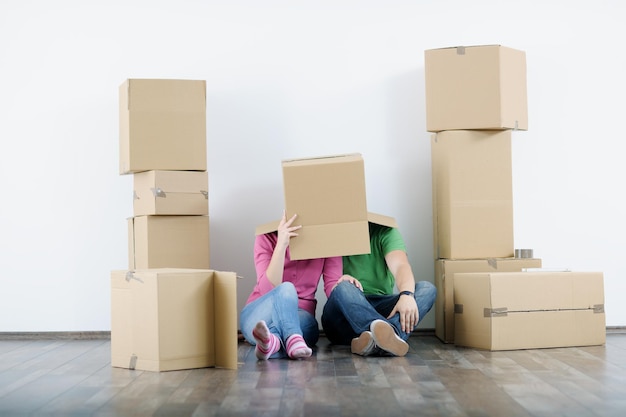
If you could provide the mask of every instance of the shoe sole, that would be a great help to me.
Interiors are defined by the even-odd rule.
[[[401,339],[390,324],[381,320],[374,320],[370,326],[371,331],[375,344],[381,349],[395,356],[405,356],[408,351],[409,347],[408,343]]]
[[[370,332],[363,332],[359,337],[352,339],[351,344],[351,352],[358,355],[365,356],[369,355],[374,351],[375,345],[374,338]]]

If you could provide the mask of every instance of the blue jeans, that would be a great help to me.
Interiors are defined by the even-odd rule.
[[[315,317],[305,310],[298,308],[298,294],[292,282],[283,282],[268,293],[248,304],[242,310],[240,316],[240,325],[243,336],[251,345],[256,345],[252,332],[256,324],[261,320],[265,321],[271,333],[277,335],[281,341],[281,348],[272,358],[286,357],[285,342],[292,334],[298,334],[302,336],[309,347],[315,346],[319,338],[319,325]]]
[[[399,313],[387,320],[399,298],[399,294],[385,295],[366,295],[354,285],[344,281],[333,290],[324,307],[321,320],[323,328],[327,337],[331,343],[341,345],[349,345],[352,339],[359,336],[363,332],[369,330],[371,322],[377,319],[383,320],[391,324],[395,329],[397,334],[404,340],[409,339],[410,333],[406,333],[401,330]],[[436,297],[436,287],[428,281],[418,281],[415,287],[414,295],[419,312],[419,323],[432,307]]]

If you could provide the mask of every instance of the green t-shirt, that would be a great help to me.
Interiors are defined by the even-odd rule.
[[[373,223],[369,223],[371,254],[343,256],[343,273],[350,275],[356,278],[361,282],[365,294],[376,294],[380,295],[393,293],[395,282],[394,278],[385,261],[385,255],[394,250],[399,250],[406,251],[405,245],[402,237],[397,228],[392,228]]]

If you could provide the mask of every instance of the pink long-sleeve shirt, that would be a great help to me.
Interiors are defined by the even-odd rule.
[[[317,303],[315,296],[320,279],[323,277],[325,295],[329,296],[337,281],[342,276],[342,257],[335,257],[305,260],[291,260],[289,248],[286,249],[283,277],[283,282],[290,282],[294,284],[298,294],[298,306],[314,315]],[[246,305],[272,290],[274,286],[267,277],[266,272],[277,242],[277,233],[269,233],[256,236],[254,247],[254,259],[257,277],[257,282],[246,303]]]

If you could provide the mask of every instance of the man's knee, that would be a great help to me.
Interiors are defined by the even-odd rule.
[[[430,282],[428,281],[420,281],[416,284],[415,293],[417,294],[421,294],[424,296],[429,296],[435,297],[437,292],[436,286]]]
[[[337,296],[344,296],[342,297],[348,296],[355,293],[355,291],[360,291],[355,285],[347,281],[341,281],[336,287],[331,294],[331,297],[337,290]]]

